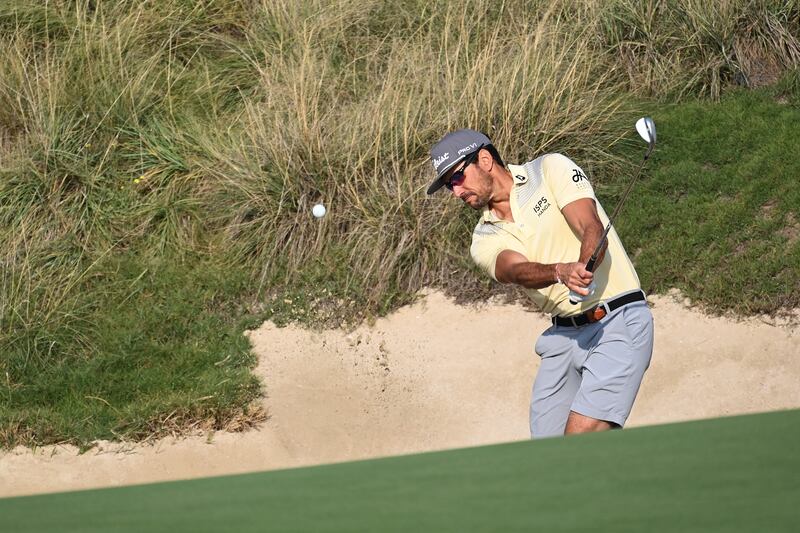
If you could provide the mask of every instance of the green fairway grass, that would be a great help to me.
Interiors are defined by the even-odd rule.
[[[800,456],[795,451],[800,432],[800,410],[659,426],[565,438],[525,442],[291,470],[0,500],[0,531],[20,533],[47,532],[133,532],[380,531],[461,531],[736,532],[796,532],[800,514]]]

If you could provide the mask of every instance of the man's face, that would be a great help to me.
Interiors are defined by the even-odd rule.
[[[461,200],[475,210],[480,210],[487,206],[492,196],[492,178],[481,166],[481,161],[486,158],[481,151],[477,154],[473,154],[465,159],[463,163],[455,167],[446,179],[447,187]]]

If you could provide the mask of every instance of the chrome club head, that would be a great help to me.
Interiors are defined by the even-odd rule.
[[[648,157],[654,148],[656,141],[656,130],[654,122],[651,117],[643,117],[636,121],[635,127],[637,131],[644,141],[645,140],[648,144],[648,150],[645,156],[645,160]]]

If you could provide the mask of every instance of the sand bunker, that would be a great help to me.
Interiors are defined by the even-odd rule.
[[[269,322],[249,334],[260,362],[256,371],[265,384],[265,405],[270,417],[259,429],[240,434],[222,433],[161,441],[143,445],[103,443],[82,456],[71,446],[50,446],[33,450],[19,448],[0,456],[0,496],[38,493],[255,471],[509,441],[528,438],[528,400],[538,361],[533,351],[534,340],[548,325],[547,319],[518,305],[459,306],[438,293],[429,293],[417,303],[348,334],[339,330],[315,332],[295,327],[278,328]],[[671,296],[652,298],[656,329],[655,354],[627,427],[651,424],[800,407],[800,327],[779,326],[756,319],[737,321],[709,317],[690,309]]]

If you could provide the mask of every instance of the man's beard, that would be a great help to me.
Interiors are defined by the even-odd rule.
[[[483,190],[474,193],[476,200],[475,204],[470,203],[469,206],[476,210],[483,210],[490,202],[492,195],[492,188],[493,180],[489,174],[481,172],[480,176],[483,187],[481,189]]]
[[[488,205],[491,198],[489,194],[483,196],[475,194],[477,199],[475,204],[469,204],[473,209],[478,210],[482,210]]]

